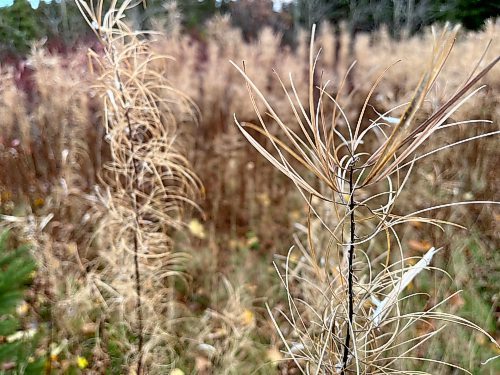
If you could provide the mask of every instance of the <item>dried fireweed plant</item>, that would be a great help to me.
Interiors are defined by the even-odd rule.
[[[414,351],[441,331],[445,326],[408,339],[406,333],[415,324],[428,324],[432,321],[459,324],[480,331],[498,347],[496,341],[485,331],[474,323],[442,311],[442,306],[451,296],[424,311],[404,312],[404,302],[416,294],[404,295],[404,290],[421,271],[429,268],[432,258],[440,250],[433,247],[417,262],[407,258],[396,228],[405,223],[420,222],[441,228],[445,225],[461,226],[455,223],[429,218],[425,214],[443,207],[474,204],[495,204],[490,201],[455,202],[427,208],[406,214],[396,214],[398,198],[403,190],[417,161],[445,149],[479,138],[497,135],[500,131],[488,132],[427,151],[418,151],[437,132],[464,123],[474,124],[474,121],[452,122],[448,120],[467,100],[481,89],[473,86],[498,63],[498,57],[479,72],[482,58],[456,92],[429,116],[422,118],[425,101],[444,65],[455,41],[457,30],[447,26],[439,33],[434,30],[434,43],[432,56],[411,100],[372,119],[365,119],[370,97],[389,69],[379,76],[369,93],[356,121],[350,121],[339,102],[346,82],[344,77],[335,95],[329,92],[328,83],[319,85],[314,77],[319,55],[313,53],[314,27],[312,33],[309,57],[309,88],[307,105],[302,104],[291,74],[288,88],[276,74],[295,117],[295,123],[283,122],[276,110],[243,69],[232,63],[244,77],[259,124],[235,121],[245,138],[273,165],[291,180],[308,205],[307,226],[296,225],[302,233],[295,236],[296,245],[290,249],[288,256],[276,263],[275,267],[287,294],[288,311],[275,314],[267,307],[286,349],[285,353],[302,373],[327,374],[380,374],[423,373],[411,370],[412,360],[429,361],[467,370],[454,365],[429,358],[415,358]],[[399,108],[405,108],[402,116],[394,117]]]
[[[95,32],[103,48],[102,54],[90,50],[91,67],[100,74],[96,88],[103,98],[106,139],[110,146],[111,160],[104,168],[102,179],[105,190],[99,193],[105,210],[97,236],[103,249],[99,255],[99,261],[104,263],[103,269],[95,273],[92,281],[96,291],[109,313],[119,317],[135,337],[129,343],[128,365],[138,374],[164,371],[171,353],[168,313],[172,302],[169,276],[179,274],[179,266],[185,259],[185,254],[172,251],[172,232],[183,228],[183,210],[187,207],[198,208],[193,199],[200,193],[200,183],[182,152],[182,144],[177,136],[176,121],[181,115],[192,114],[192,105],[185,96],[170,86],[164,75],[151,67],[157,62],[168,57],[153,53],[143,33],[130,30],[124,21],[125,12],[140,3],[130,0],[122,2],[112,1],[108,9],[104,9],[104,0],[88,2],[77,0],[77,4],[86,21]]]

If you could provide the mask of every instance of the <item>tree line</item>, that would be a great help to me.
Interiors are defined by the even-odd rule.
[[[270,27],[283,35],[283,43],[293,44],[298,29],[302,27],[310,28],[312,24],[328,21],[332,24],[335,32],[340,32],[340,25],[344,24],[351,35],[355,37],[356,33],[374,31],[384,25],[394,38],[400,38],[417,33],[425,26],[438,22],[460,23],[468,30],[480,30],[488,18],[497,18],[500,13],[500,2],[493,0],[297,0],[284,3],[279,12],[273,7],[273,0],[179,0],[175,3],[167,0],[147,0],[147,7],[135,7],[130,18],[136,23],[135,27],[142,28],[151,27],[152,23],[168,29],[170,21],[180,19],[180,23],[184,30],[199,38],[204,38],[204,25],[207,20],[218,14],[229,14],[235,27],[239,27],[246,41],[254,39],[263,27]],[[72,0],[41,1],[37,9],[33,9],[28,0],[15,0],[12,6],[0,8],[0,52],[24,55],[34,40],[44,39],[51,48],[66,49],[86,38],[91,38],[88,27],[83,22],[77,8]]]

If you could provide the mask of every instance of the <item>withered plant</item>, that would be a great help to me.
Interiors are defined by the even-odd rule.
[[[125,322],[136,338],[129,343],[130,364],[138,374],[156,372],[167,364],[171,349],[169,345],[169,322],[170,286],[169,277],[179,273],[178,268],[185,258],[183,253],[173,251],[172,231],[183,229],[183,207],[197,207],[193,200],[200,190],[200,184],[182,153],[182,144],[177,137],[176,120],[192,113],[191,104],[184,95],[172,88],[162,73],[151,68],[157,61],[168,57],[152,53],[142,33],[130,30],[124,21],[125,12],[139,3],[131,0],[122,2],[112,1],[108,9],[104,9],[104,0],[87,2],[78,0],[77,4],[86,21],[95,32],[103,48],[103,54],[90,51],[91,62],[99,75],[97,90],[104,101],[106,139],[110,147],[111,161],[105,165],[102,180],[105,189],[100,193],[105,212],[97,235],[100,240],[99,260],[103,269],[96,273],[93,281],[109,313]]]
[[[427,116],[424,111],[426,98],[432,89],[453,47],[457,31],[445,27],[441,33],[435,33],[432,55],[410,101],[373,118],[366,118],[370,99],[390,67],[380,75],[370,90],[354,123],[346,114],[353,111],[338,105],[346,82],[345,76],[335,95],[329,92],[329,82],[317,84],[315,71],[319,56],[314,54],[314,27],[310,44],[308,102],[302,105],[291,75],[289,90],[278,76],[283,92],[295,116],[295,122],[284,121],[278,114],[280,109],[271,104],[243,68],[233,63],[245,80],[258,120],[257,124],[236,121],[237,126],[248,141],[275,167],[292,181],[308,205],[307,225],[297,227],[306,236],[296,235],[296,246],[291,248],[286,258],[275,266],[288,297],[288,312],[279,312],[279,318],[268,308],[289,356],[302,373],[327,374],[389,374],[414,373],[408,360],[415,359],[414,350],[443,330],[443,326],[409,338],[405,334],[413,325],[441,321],[470,327],[485,335],[498,347],[494,338],[476,324],[444,311],[441,306],[453,295],[423,311],[405,311],[405,302],[418,293],[405,295],[404,290],[420,272],[429,268],[431,260],[440,251],[429,245],[425,254],[418,262],[408,257],[398,231],[400,225],[411,222],[424,223],[439,228],[445,225],[461,226],[455,223],[426,216],[432,210],[463,205],[495,204],[491,201],[470,201],[447,203],[408,213],[398,213],[398,199],[418,161],[439,151],[479,138],[496,135],[499,131],[488,132],[426,151],[420,151],[422,145],[430,141],[436,133],[470,121],[450,122],[450,118],[467,100],[484,87],[474,88],[477,82],[491,70],[498,61],[498,57],[478,72],[481,59],[455,92]],[[394,117],[393,113],[402,107],[406,108],[400,116]],[[441,362],[431,358],[417,358],[421,361]]]

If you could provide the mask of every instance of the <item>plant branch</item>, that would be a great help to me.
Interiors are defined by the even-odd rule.
[[[131,107],[127,105],[125,113],[130,140],[130,147],[129,151],[131,155],[133,165],[132,174],[132,190],[130,193],[132,200],[135,224],[136,228],[133,238],[134,254],[135,287],[137,296],[136,307],[138,319],[138,352],[137,375],[142,375],[142,361],[143,343],[144,339],[143,330],[142,302],[141,291],[141,282],[139,262],[139,245],[138,232],[140,223],[139,222],[139,217],[137,199],[137,193],[139,190],[138,178],[139,172],[139,168],[136,157],[133,135],[133,131],[129,112]],[[116,71],[117,80],[119,83],[119,88],[123,103],[127,103],[121,79],[118,71]]]
[[[348,321],[349,321],[347,329],[345,342],[342,363],[342,367],[341,374],[344,375],[347,364],[349,354],[351,327],[353,327],[353,265],[354,253],[355,231],[355,225],[354,212],[355,208],[353,175],[354,169],[354,160],[352,160],[349,169],[349,193],[350,225],[350,243],[348,257]]]

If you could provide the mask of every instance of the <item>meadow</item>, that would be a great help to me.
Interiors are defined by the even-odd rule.
[[[383,374],[494,374],[500,371],[499,279],[498,192],[500,70],[497,65],[499,25],[490,21],[482,32],[446,31],[441,24],[414,37],[395,40],[383,31],[359,35],[353,47],[344,29],[338,37],[327,23],[320,25],[311,44],[311,30],[301,31],[295,49],[281,45],[280,36],[265,28],[255,41],[246,42],[225,16],[208,21],[205,38],[196,40],[174,25],[166,34],[137,35],[116,15],[106,19],[86,8],[81,9],[98,36],[94,45],[63,54],[52,53],[36,43],[26,62],[0,66],[0,215],[2,228],[10,230],[5,249],[27,245],[37,268],[12,313],[19,321],[17,338],[0,333],[0,343],[37,338],[29,355],[8,354],[0,362],[0,373],[24,373],[25,363],[42,361],[42,374],[139,374]],[[388,299],[388,311],[376,316],[377,307]],[[418,274],[401,284],[415,269]],[[395,297],[389,290],[401,287]]]

